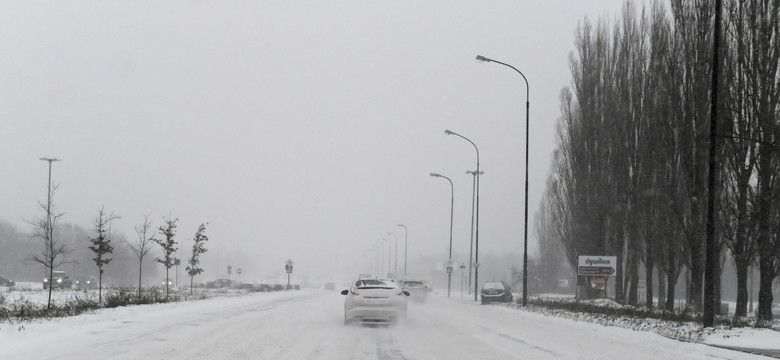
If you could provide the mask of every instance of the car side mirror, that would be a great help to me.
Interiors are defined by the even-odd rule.
[[[405,296],[410,296],[410,293],[407,291],[402,291]]]
[[[342,292],[341,290],[341,295],[347,295],[349,292],[349,290],[343,290]]]

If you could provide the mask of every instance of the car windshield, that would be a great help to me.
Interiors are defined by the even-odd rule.
[[[390,288],[395,287],[390,283],[379,280],[369,279],[364,279],[362,280],[358,280],[355,285],[359,288]]]

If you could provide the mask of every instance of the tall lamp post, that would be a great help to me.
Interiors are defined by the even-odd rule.
[[[524,74],[514,67],[508,64],[498,61],[479,55],[478,54],[475,60],[487,62],[492,62],[503,65],[512,69],[521,75],[526,84],[526,135],[525,168],[525,184],[524,215],[524,239],[523,262],[523,300],[522,305],[526,307],[527,301],[527,296],[528,292],[527,285],[527,274],[528,270],[527,265],[527,247],[528,243],[527,239],[528,227],[528,170],[529,148],[529,96],[530,88],[527,79]]]
[[[407,227],[403,224],[399,224],[396,226],[401,227],[403,227],[405,231],[405,240],[404,245],[405,243],[404,260],[404,277],[406,277],[407,273],[407,265],[408,245],[408,231]]]
[[[478,148],[474,142],[464,136],[449,130],[445,130],[445,135],[454,135],[463,139],[472,144],[476,151],[476,172],[466,172],[474,175],[474,185],[476,196],[476,227],[475,229],[474,210],[474,195],[472,195],[472,244],[476,242],[476,258],[475,263],[478,263],[478,247],[479,215],[479,188],[480,160],[479,152]],[[477,301],[478,273],[478,266],[476,266],[474,272],[475,272],[474,293],[474,300]],[[471,251],[472,245],[470,245],[469,272],[469,289],[471,286],[471,262],[472,256]]]
[[[451,281],[452,269],[451,265],[452,259],[452,238],[453,222],[454,200],[454,187],[451,179],[445,176],[435,173],[430,173],[430,176],[435,177],[439,177],[448,180],[451,186],[451,222],[450,226],[449,249],[449,254],[447,271],[448,275],[448,297],[450,297]]]
[[[51,176],[52,162],[61,161],[60,159],[54,158],[47,158],[43,157],[38,159],[40,160],[48,162],[48,177],[47,200],[47,224],[46,222],[49,249],[48,250],[49,256],[53,258],[55,249],[54,250],[53,228],[51,216],[51,202],[52,198],[51,185]],[[49,258],[49,270],[48,279],[52,280],[53,276],[54,262]],[[48,302],[49,310],[51,305],[51,292],[53,287],[50,283],[49,289]]]
[[[466,171],[466,174],[469,174],[473,175],[472,198],[472,229],[470,250],[469,265],[468,289],[468,293],[471,294],[472,270],[472,258],[473,254],[474,230],[474,213],[475,209],[474,202],[474,197],[476,192],[477,176],[484,174],[484,171]],[[475,287],[475,292],[476,294],[476,285]],[[475,295],[475,301],[477,300]]]
[[[394,266],[393,279],[397,279],[397,274],[398,254],[398,239],[397,235],[391,232],[387,232],[388,235],[392,235],[395,239],[395,261]]]

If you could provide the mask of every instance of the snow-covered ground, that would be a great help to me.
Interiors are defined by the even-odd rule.
[[[308,359],[495,359],[506,358],[547,359],[759,359],[763,357],[706,345],[669,339],[655,333],[602,325],[530,312],[502,305],[483,305],[458,297],[432,293],[426,304],[410,303],[408,322],[389,328],[366,328],[343,325],[343,296],[337,290],[306,290],[219,296],[203,300],[108,309],[73,317],[16,324],[0,323],[0,359]],[[713,333],[702,340],[708,344],[742,347],[780,347],[780,333],[770,330],[738,329]],[[46,292],[32,291],[25,295],[30,298]],[[57,292],[57,296],[68,296],[67,292]]]

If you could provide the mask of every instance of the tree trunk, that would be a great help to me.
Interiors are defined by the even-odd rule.
[[[628,304],[633,306],[637,306],[638,300],[638,288],[639,274],[638,270],[639,264],[639,246],[630,246],[628,250],[630,262],[628,271],[630,280],[630,286],[628,290]],[[632,236],[632,243],[635,237]]]
[[[677,279],[673,279],[669,278],[667,278],[667,295],[664,309],[667,311],[674,311],[675,291],[676,282],[675,280]]]
[[[771,308],[773,300],[772,287],[772,283],[774,278],[773,274],[772,257],[761,254],[759,269],[760,267],[759,284],[759,303],[756,318],[760,320],[771,321],[772,319],[772,315]]]
[[[139,272],[138,291],[138,295],[140,299],[142,288],[142,266],[143,261],[141,260],[144,258],[140,257],[139,262]]]
[[[748,299],[747,282],[748,268],[744,263],[735,261],[737,280],[737,299],[736,303],[735,316],[740,317],[745,317],[747,314],[747,303]]]
[[[657,270],[658,274],[658,305],[660,309],[662,302],[666,297],[666,276],[661,266],[659,266]]]

